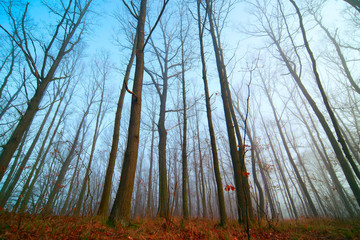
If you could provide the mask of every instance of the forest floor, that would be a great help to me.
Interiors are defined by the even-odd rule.
[[[244,227],[240,225],[235,221],[230,221],[226,227],[219,226],[216,221],[209,220],[193,219],[183,224],[180,219],[176,218],[166,222],[164,219],[141,219],[133,220],[131,225],[127,227],[123,227],[119,224],[114,227],[107,226],[106,222],[94,217],[66,217],[42,215],[16,214],[0,211],[0,239],[131,239],[235,239],[247,239],[247,234]],[[360,239],[360,219],[352,220],[310,219],[303,218],[297,221],[292,220],[267,222],[257,223],[252,225],[249,231],[250,239]]]

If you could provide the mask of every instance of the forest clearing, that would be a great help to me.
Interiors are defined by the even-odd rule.
[[[359,239],[360,220],[360,0],[49,0],[0,0],[0,239]]]
[[[127,239],[131,240],[154,239],[181,239],[185,240],[190,239],[210,239],[235,240],[248,239],[247,233],[244,227],[240,225],[235,221],[231,221],[226,227],[222,227],[215,221],[207,219],[193,219],[183,222],[178,217],[168,221],[159,218],[155,219],[134,219],[129,227],[123,227],[120,223],[113,227],[107,226],[105,222],[93,217],[79,217],[51,216],[41,215],[35,216],[27,214],[16,214],[0,212],[0,239],[98,239]],[[250,239],[282,239],[286,240],[291,239],[305,240],[326,239],[360,239],[360,220],[341,220],[319,219],[309,219],[303,218],[299,220],[272,221],[268,222],[263,220],[254,224],[249,231]]]

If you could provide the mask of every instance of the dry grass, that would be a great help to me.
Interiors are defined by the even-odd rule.
[[[170,222],[163,219],[139,219],[133,220],[131,225],[127,227],[123,227],[119,224],[113,228],[106,226],[105,221],[95,217],[64,217],[44,215],[15,214],[2,211],[0,214],[0,239],[247,239],[247,235],[243,226],[239,225],[236,221],[230,221],[226,227],[219,226],[216,221],[208,220],[194,219],[184,222],[176,218]],[[290,220],[277,222],[273,222],[270,228],[267,222],[262,222],[260,226],[254,223],[250,230],[251,239],[360,239],[360,220],[349,220],[313,219],[302,219],[298,221]]]

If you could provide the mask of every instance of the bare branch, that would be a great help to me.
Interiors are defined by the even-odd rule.
[[[124,1],[126,0],[122,0],[122,1],[126,7],[129,11],[132,16],[137,19],[138,19],[138,17],[137,13],[133,11],[134,7],[134,5],[132,1],[131,0],[131,4],[133,7],[131,10],[130,6]]]
[[[143,51],[148,41],[157,25],[160,20],[161,17],[164,11],[166,6],[169,1],[170,0],[164,0],[164,3],[160,13],[155,23],[146,39],[144,44],[143,49],[140,49]]]

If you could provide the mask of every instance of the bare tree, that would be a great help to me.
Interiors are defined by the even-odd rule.
[[[211,98],[208,87],[206,64],[204,49],[204,45],[203,38],[205,25],[206,21],[201,19],[201,1],[197,0],[197,16],[199,37],[200,47],[200,52],[202,67],[202,77],[204,84],[205,98],[207,117],[211,146],[213,162],[213,166],[215,174],[219,207],[220,222],[222,226],[226,225],[227,219],[225,207],[225,203],[223,189],[222,181],[220,173],[219,165],[219,161],[216,142],[215,133],[212,120],[212,115],[211,104],[210,102]]]
[[[29,3],[27,3],[21,20],[21,26],[13,22],[12,27],[15,33],[11,33],[0,24],[0,28],[7,33],[21,50],[26,60],[30,72],[36,80],[36,88],[35,93],[28,103],[27,109],[22,116],[7,142],[3,147],[0,157],[0,167],[6,170],[12,157],[18,146],[25,131],[29,128],[34,117],[39,108],[40,103],[50,82],[56,79],[62,78],[64,76],[56,77],[56,72],[63,58],[73,50],[80,41],[85,27],[85,17],[92,0],[85,1],[84,5],[80,0],[69,1],[68,5],[62,5],[62,8],[58,11],[49,6],[51,12],[60,17],[58,23],[55,28],[48,44],[40,43],[37,48],[35,44],[38,38],[33,38],[33,36],[25,27],[25,19],[28,11]],[[43,52],[42,60],[38,59],[36,53],[42,50]],[[0,171],[0,181],[2,178],[5,171]],[[12,12],[7,12],[13,20]],[[70,14],[71,10],[76,12]]]
[[[133,91],[128,90],[132,94],[130,118],[128,132],[128,137],[127,146],[125,151],[123,164],[121,174],[121,178],[115,201],[108,220],[109,224],[114,224],[115,218],[120,219],[122,224],[127,225],[130,219],[131,199],[133,190],[138,153],[140,124],[141,116],[141,104],[142,100],[141,98],[142,92],[144,65],[144,51],[147,41],[145,38],[144,30],[145,26],[145,20],[147,5],[147,0],[141,0],[139,12],[133,12],[138,8],[133,5],[131,9],[124,0],[124,3],[132,14],[137,19],[136,40],[137,38],[136,47],[136,63],[133,87]],[[164,2],[163,7],[158,19],[159,20],[168,0]],[[154,27],[149,33],[148,40]],[[154,26],[155,27],[158,21],[157,21]]]
[[[261,21],[262,26],[262,30],[270,39],[278,52],[280,58],[283,62],[288,70],[291,76],[310,105],[324,130],[335,153],[346,178],[353,192],[354,196],[360,196],[360,189],[357,183],[352,169],[348,161],[340,147],[332,131],[325,118],[313,97],[310,94],[304,84],[301,77],[302,67],[301,59],[296,45],[294,41],[294,36],[291,35],[289,31],[289,26],[283,12],[280,12],[278,17],[283,19],[282,25],[275,25],[276,22],[270,21],[267,10],[258,2],[255,6],[258,10],[258,11],[254,13],[259,21]],[[281,33],[285,31],[290,42],[296,60],[292,60],[286,53],[287,52],[283,47],[284,36]],[[360,206],[360,201],[358,197],[357,201]],[[294,63],[298,61],[298,66]]]
[[[207,15],[209,19],[210,29],[216,60],[217,67],[221,89],[221,96],[222,96],[224,112],[228,135],[231,159],[232,159],[234,176],[237,198],[238,217],[239,222],[245,223],[248,226],[249,221],[252,220],[253,214],[252,209],[252,205],[250,197],[250,189],[248,186],[248,177],[245,164],[244,163],[244,152],[243,143],[239,131],[237,131],[237,140],[233,126],[235,120],[232,114],[232,105],[230,93],[228,85],[228,77],[226,74],[226,67],[222,51],[218,26],[215,21],[213,14],[214,10],[214,1],[206,0],[206,5]],[[239,149],[236,148],[239,144]],[[247,231],[247,232],[249,236],[249,231]]]
[[[167,217],[169,213],[168,193],[167,189],[168,187],[167,176],[167,162],[166,158],[167,154],[167,130],[165,126],[165,122],[167,109],[167,101],[169,90],[170,80],[180,75],[181,71],[177,71],[176,67],[182,64],[174,61],[178,55],[181,45],[175,45],[177,39],[175,33],[177,32],[176,29],[171,30],[167,23],[170,19],[170,15],[168,15],[168,19],[164,20],[160,20],[159,25],[161,32],[161,41],[164,43],[161,47],[155,44],[155,42],[151,36],[150,42],[159,66],[161,71],[145,67],[145,71],[150,77],[155,87],[160,99],[160,107],[158,123],[157,124],[159,136],[159,144],[158,148],[159,154],[159,206],[158,215],[161,217]]]

